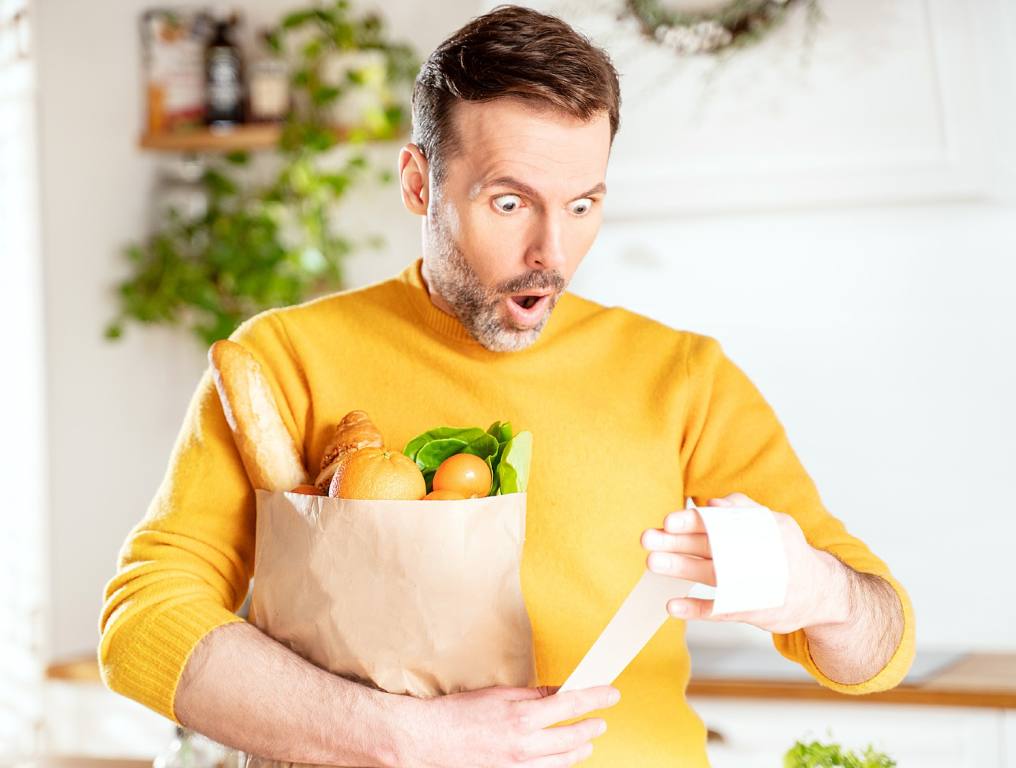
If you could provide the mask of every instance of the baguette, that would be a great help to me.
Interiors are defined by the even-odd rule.
[[[307,482],[307,473],[298,450],[278,411],[270,386],[257,360],[239,344],[226,340],[219,340],[210,347],[209,354],[214,380],[226,418],[250,481],[254,487],[271,491],[287,491]]]

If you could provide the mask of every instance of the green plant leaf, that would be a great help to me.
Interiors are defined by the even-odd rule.
[[[313,12],[308,10],[300,10],[288,13],[284,17],[281,25],[284,30],[292,30],[304,24],[315,16]]]
[[[310,93],[314,104],[318,106],[325,106],[334,102],[342,92],[340,88],[333,86],[319,86]]]
[[[319,57],[324,47],[323,42],[320,38],[314,38],[306,43],[303,48],[303,56],[307,59],[313,59]]]
[[[118,310],[103,332],[109,340],[121,337],[128,322],[184,327],[204,344],[228,336],[244,318],[268,308],[297,302],[342,287],[343,260],[357,248],[376,247],[379,238],[370,236],[354,241],[337,230],[332,212],[338,202],[364,181],[382,176],[357,152],[337,170],[318,161],[338,143],[334,129],[328,122],[328,106],[339,97],[346,82],[364,79],[364,73],[357,69],[341,84],[323,82],[322,63],[328,55],[350,49],[382,51],[386,66],[370,68],[370,88],[378,87],[385,100],[380,124],[377,109],[363,114],[360,125],[353,125],[349,140],[365,140],[392,130],[383,124],[387,115],[406,114],[406,88],[416,76],[416,59],[409,45],[387,38],[382,17],[377,14],[354,15],[345,0],[313,5],[286,13],[266,37],[268,47],[296,62],[291,80],[294,106],[285,119],[278,146],[282,164],[273,178],[258,182],[235,173],[251,161],[246,152],[210,158],[200,185],[208,201],[207,212],[194,220],[172,210],[158,229],[142,241],[129,244],[123,251],[130,273],[113,288]],[[403,93],[401,102],[390,94]]]

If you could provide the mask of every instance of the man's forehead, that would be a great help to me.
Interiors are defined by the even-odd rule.
[[[571,186],[592,186],[603,181],[610,144],[609,119],[605,113],[586,121],[548,108],[536,107],[516,99],[499,99],[481,103],[459,102],[453,115],[457,145],[454,153],[468,175],[467,184],[471,189],[499,178],[512,178],[530,182],[552,179]]]

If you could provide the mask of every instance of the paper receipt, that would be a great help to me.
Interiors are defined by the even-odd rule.
[[[787,562],[778,527],[771,511],[763,507],[696,507],[705,524],[715,569],[717,583],[712,614],[717,615],[779,607],[784,604],[788,577]]]
[[[778,528],[770,510],[763,507],[697,507],[689,501],[686,508],[696,508],[703,519],[708,535],[717,578],[713,615],[777,607],[784,603],[787,586],[787,563]],[[693,582],[653,573],[646,570],[601,634],[559,690],[565,691],[612,684],[656,633],[668,617],[666,606],[670,599],[685,597],[694,586]]]
[[[649,641],[668,617],[666,606],[669,599],[685,597],[695,583],[645,571],[637,583],[602,633],[560,689],[564,691],[611,684]]]

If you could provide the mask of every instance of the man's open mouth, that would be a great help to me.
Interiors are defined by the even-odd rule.
[[[523,293],[510,296],[507,302],[509,315],[513,320],[517,327],[523,328],[534,327],[546,313],[546,309],[551,300],[551,291],[541,293]]]
[[[521,295],[519,296],[511,296],[512,300],[520,306],[526,309],[530,309],[532,307],[538,302],[542,295]]]

